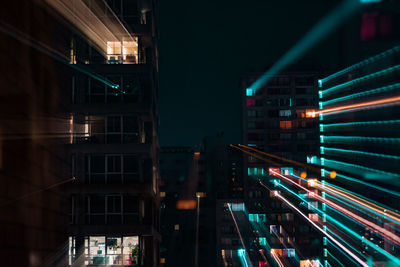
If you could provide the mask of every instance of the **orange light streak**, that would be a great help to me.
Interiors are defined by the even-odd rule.
[[[315,183],[319,188],[323,189],[323,190],[331,192],[332,194],[336,194],[349,199],[350,200],[360,205],[372,210],[380,214],[385,217],[388,217],[394,220],[400,224],[400,214],[397,213],[366,200],[354,195],[329,185],[323,184],[319,181]]]
[[[272,172],[274,175],[284,179],[287,181],[308,192],[309,197],[312,198],[316,199],[319,201],[324,202],[328,205],[332,207],[351,218],[363,224],[367,227],[371,228],[378,233],[383,236],[389,239],[393,242],[399,245],[400,245],[400,237],[391,232],[364,218],[353,213],[333,202],[329,200],[325,199],[320,196],[316,194],[315,194],[306,188],[298,184],[289,178],[282,175],[273,171]],[[316,179],[315,182],[317,184],[319,183]]]
[[[282,165],[273,161],[269,160],[255,154],[240,148],[237,146],[230,144],[230,146],[240,150],[243,152],[256,158],[264,161],[271,164],[276,166],[281,167]],[[238,145],[241,146],[243,145]]]
[[[369,101],[360,103],[343,106],[336,107],[332,108],[327,108],[329,109],[319,111],[318,114],[327,114],[336,112],[340,111],[349,110],[359,109],[369,107],[373,107],[390,104],[400,104],[400,96],[394,96],[396,97],[392,97],[383,99]]]
[[[243,147],[254,151],[261,154],[277,159],[294,164],[296,165],[319,173],[321,171],[319,170],[321,169],[310,166],[307,165],[296,161],[285,158],[268,153],[265,152],[254,148],[239,144],[240,147]],[[236,146],[231,145],[234,147]],[[244,151],[245,153],[245,150],[241,150]]]

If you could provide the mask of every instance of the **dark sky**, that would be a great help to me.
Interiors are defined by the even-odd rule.
[[[229,143],[241,143],[241,105],[239,84],[241,76],[253,71],[263,71],[271,65],[303,36],[323,15],[327,14],[338,1],[330,0],[309,0],[305,1],[293,0],[205,0],[199,1],[183,0],[161,1],[159,7],[160,23],[159,27],[160,37],[159,49],[160,53],[160,126],[159,137],[161,146],[184,145],[197,145],[205,135],[214,135],[220,131],[224,132]],[[314,60],[324,56],[336,45],[329,39],[320,44],[312,53]]]

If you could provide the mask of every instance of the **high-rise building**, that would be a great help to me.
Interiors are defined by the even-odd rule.
[[[158,70],[156,18],[156,1],[73,1],[60,9],[53,2],[53,6],[64,18],[69,18],[65,11],[70,11],[88,26],[83,28],[70,21],[77,29],[78,33],[71,36],[70,43],[70,64],[86,67],[92,72],[88,74],[75,69],[71,74],[70,134],[71,172],[75,179],[70,188],[70,218],[68,256],[68,263],[72,265],[120,265],[153,266],[159,265],[159,177],[158,163],[159,149],[157,134],[158,122],[157,100],[158,92]],[[103,42],[97,43],[98,37]]]
[[[249,250],[249,260],[260,264],[266,261],[271,261],[271,257],[277,255],[288,264],[293,264],[298,252],[304,258],[313,259],[322,254],[321,244],[322,240],[321,236],[290,209],[279,200],[275,198],[273,192],[269,192],[261,186],[260,180],[273,188],[270,170],[277,167],[288,167],[274,170],[279,173],[293,173],[293,162],[306,163],[308,157],[318,150],[317,140],[318,132],[317,110],[318,106],[317,83],[317,72],[287,72],[270,78],[269,82],[263,87],[256,91],[248,87],[258,78],[257,74],[245,77],[242,81],[243,95],[243,145],[238,147],[253,152],[252,148],[267,154],[255,156],[245,154],[243,165],[245,178],[245,196],[244,207],[251,225],[254,240],[250,243],[254,246],[253,251]],[[267,161],[260,160],[259,156],[267,158]],[[300,173],[304,168],[294,169]],[[262,253],[258,252],[261,246]]]

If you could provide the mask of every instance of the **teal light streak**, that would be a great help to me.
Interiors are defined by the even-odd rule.
[[[358,0],[345,0],[329,14],[325,16],[299,41],[285,54],[268,70],[257,80],[249,87],[256,91],[266,84],[269,80],[272,77],[293,62],[310,49],[341,24],[339,23],[351,15],[361,6]]]
[[[354,136],[326,136],[322,135],[321,134],[320,139],[324,141],[320,143],[338,143],[336,142],[343,143],[341,142],[348,143],[353,143],[366,142],[379,143],[396,144],[400,144],[400,138],[394,138],[378,137],[374,137]],[[325,123],[324,126],[325,128]]]
[[[372,213],[378,216],[391,221],[397,224],[399,224],[399,222],[397,222],[394,220],[379,213],[378,213],[371,209],[363,206],[351,200],[339,195],[337,196],[348,201],[352,203],[353,205],[352,205],[333,196],[328,193],[326,193],[326,195],[333,199],[350,207],[382,223],[384,222],[381,219],[374,217],[370,214],[367,213],[361,209],[358,208],[354,206],[355,205],[359,206],[357,207],[362,207],[367,210],[368,210]],[[399,229],[389,225],[391,228],[396,230],[397,232]]]
[[[331,151],[340,152],[338,153],[343,153],[356,154],[370,156],[383,158],[390,159],[399,160],[400,158],[400,156],[398,156],[383,154],[368,152],[356,150],[352,150],[342,149],[332,148],[320,146],[321,152],[321,154],[330,154],[325,152]]]
[[[357,173],[355,170],[356,169],[360,169],[365,171],[372,172],[380,174],[389,176],[390,179],[394,177],[400,177],[400,175],[396,173],[388,172],[381,170],[376,169],[367,167],[365,166],[354,164],[340,161],[332,160],[324,158],[321,158],[321,162],[323,161],[325,165],[334,169],[339,169],[340,167],[339,168],[335,167],[332,167],[334,164],[339,165],[345,166],[351,168],[348,172]]]
[[[329,220],[345,230],[350,234],[358,239],[363,242],[366,243],[372,248],[397,264],[400,265],[400,259],[397,258],[378,246],[366,239],[364,239],[358,234],[345,225],[340,222],[332,217],[326,214],[326,215],[326,216]],[[309,202],[299,195],[281,184],[280,185],[280,186],[300,199],[308,204],[309,204]],[[323,214],[325,214],[324,212],[319,209],[313,206],[313,210],[315,210],[322,215]]]
[[[345,265],[344,265],[335,257],[328,251],[328,255],[332,258],[338,263],[341,264],[339,265],[345,267]]]
[[[125,93],[125,91],[119,90],[119,85],[111,82],[104,77],[103,77],[75,64],[70,64],[70,62],[64,58],[54,52],[52,52],[38,44],[37,44],[23,36],[17,33],[17,31],[11,31],[7,29],[0,26],[0,31],[7,34],[23,43],[28,45],[58,61],[84,74],[89,76],[94,79],[98,80],[106,85],[118,90],[122,93]]]
[[[349,95],[337,98],[336,98],[322,102],[322,107],[325,108],[329,105],[340,102],[365,96],[371,95],[393,90],[398,89],[400,88],[400,83],[396,83],[396,84],[391,85],[378,88],[367,91],[362,92]]]
[[[332,87],[319,92],[322,97],[323,98],[333,93],[334,92],[339,92],[343,90],[352,85],[356,84],[372,79],[390,74],[394,73],[392,72],[400,71],[400,65],[396,65],[394,66],[386,69],[370,74],[366,75],[362,77],[358,78],[352,80]]]
[[[400,52],[400,46],[396,46],[391,49],[388,50],[355,64],[335,73],[327,77],[320,80],[318,80],[322,82],[320,87],[322,87],[322,84],[330,80],[338,77],[349,72],[357,69],[364,66],[375,62],[383,58],[398,52]],[[361,3],[374,2],[379,2],[382,0],[360,0]]]
[[[358,255],[365,259],[365,255],[361,254],[355,247],[351,245],[346,241],[338,235],[332,231],[327,227],[326,226],[326,230],[335,237],[345,244],[349,247],[353,249]],[[337,248],[335,244],[330,241],[330,239],[327,239],[329,243],[333,245]],[[346,255],[348,254],[344,253],[342,253]],[[349,256],[348,258],[352,260]],[[340,248],[339,250],[341,251]]]
[[[341,253],[346,256],[349,260],[355,264],[354,266],[358,266],[359,264],[357,263],[350,257],[339,248],[332,242],[328,239],[330,245],[331,245],[336,248],[339,252],[343,252]],[[336,237],[340,239],[343,242],[348,245],[348,243],[346,242],[341,238],[337,235],[332,232],[328,227],[327,229],[328,231]],[[365,259],[365,256],[360,253],[358,252],[360,251],[356,250],[353,248],[355,251]],[[329,251],[328,252],[330,255]]]
[[[360,0],[361,3],[378,3],[382,1],[383,0]]]
[[[336,179],[337,178],[341,178],[354,182],[362,184],[366,186],[374,188],[383,192],[384,192],[388,193],[397,197],[400,197],[400,193],[382,187],[354,178],[350,177],[337,173]],[[363,198],[371,202],[381,205],[381,204],[369,199],[365,197],[349,191],[340,187],[335,185],[329,184],[330,185],[334,187],[338,188],[349,193],[356,195],[359,197]],[[323,170],[329,174],[330,172],[331,171]]]
[[[320,124],[320,131],[323,132],[324,132],[326,128],[342,127],[361,126],[376,125],[395,124],[400,124],[400,120],[388,120],[384,121],[370,121],[358,122],[340,123],[324,124],[326,123]]]

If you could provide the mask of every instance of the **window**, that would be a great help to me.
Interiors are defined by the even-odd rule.
[[[291,116],[291,110],[280,110],[279,112],[279,116],[282,117],[287,117]]]
[[[122,155],[108,155],[106,156],[107,162],[107,172],[106,176],[107,184],[120,183],[122,182],[122,176],[121,159]]]
[[[127,195],[123,197],[123,219],[124,224],[128,224],[137,223],[139,220],[139,197]]]
[[[266,222],[266,215],[264,214],[249,214],[249,221],[252,222]]]
[[[254,90],[249,88],[247,88],[246,91],[246,96],[253,96],[254,94]]]
[[[86,155],[85,160],[86,169],[85,173],[87,183],[95,184],[99,184],[128,183],[134,182],[140,180],[139,169],[139,161],[137,157],[132,155]]]
[[[393,14],[384,14],[377,12],[367,12],[362,15],[361,21],[361,25],[360,38],[362,42],[381,40],[387,40],[392,38],[395,31],[394,28]]]
[[[256,101],[254,101],[256,100],[252,98],[248,98],[247,100],[246,98],[246,106],[248,107],[255,106]]]
[[[139,240],[138,236],[109,236],[111,237],[103,236],[87,236],[84,238],[85,242],[85,258],[84,265],[137,265],[139,262]],[[72,265],[75,260],[76,252],[76,237],[70,235],[69,240],[69,265]]]
[[[131,37],[131,39],[127,41],[125,39],[123,42],[117,41],[111,42],[107,42],[107,63],[110,64],[135,64],[139,63],[138,60],[138,37]]]
[[[250,117],[256,117],[257,113],[256,115],[256,110],[248,110],[247,112],[247,116]]]
[[[281,133],[280,135],[280,139],[283,140],[290,140],[292,136],[291,133]]]
[[[292,127],[292,121],[280,121],[280,128],[283,129],[291,129]]]

